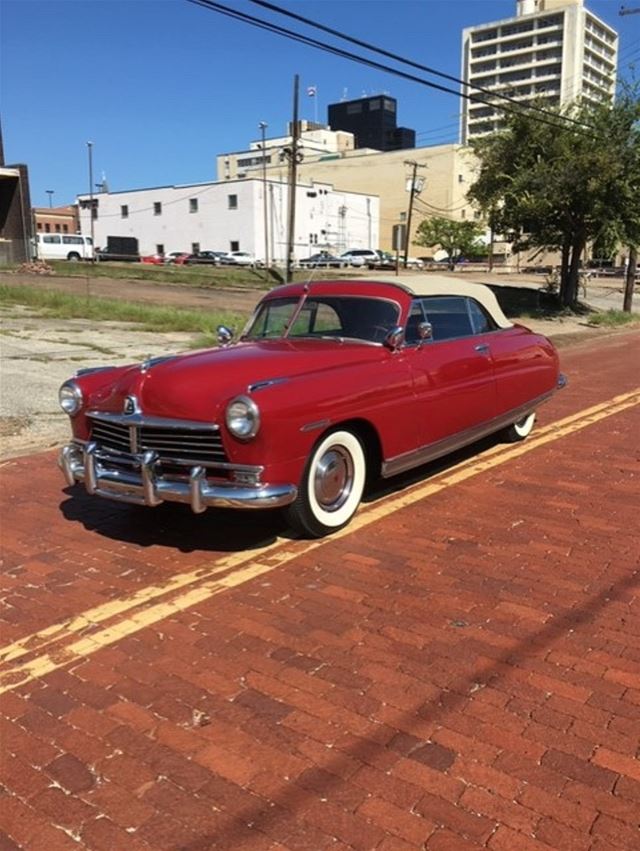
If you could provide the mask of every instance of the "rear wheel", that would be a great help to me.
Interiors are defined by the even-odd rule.
[[[509,426],[504,433],[506,439],[510,442],[518,442],[524,440],[531,432],[533,428],[535,420],[535,412],[528,415],[517,422]]]
[[[67,256],[67,260],[73,262],[77,262],[81,259],[79,254],[75,252],[70,252]]]
[[[286,509],[288,522],[297,530],[310,537],[322,537],[347,525],[354,515],[361,501],[366,479],[366,464],[364,448],[359,438],[349,430],[336,430],[324,436],[314,448],[307,461],[296,501]]]

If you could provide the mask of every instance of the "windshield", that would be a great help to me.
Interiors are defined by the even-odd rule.
[[[372,342],[382,342],[392,328],[398,324],[399,307],[396,303],[382,299],[356,296],[309,296],[304,301],[299,312],[300,298],[271,299],[262,303],[243,334],[243,339],[303,338],[349,338]]]

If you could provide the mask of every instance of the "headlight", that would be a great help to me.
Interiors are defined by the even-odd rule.
[[[83,402],[82,392],[79,386],[75,382],[71,381],[62,385],[59,391],[59,402],[61,407],[64,412],[71,416],[75,415],[81,409]]]
[[[258,432],[260,425],[260,415],[258,407],[250,398],[243,396],[239,396],[232,400],[228,405],[226,411],[226,425],[230,432],[236,437],[243,440],[247,440],[253,438]]]

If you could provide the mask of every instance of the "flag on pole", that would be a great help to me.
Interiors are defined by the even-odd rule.
[[[317,88],[314,84],[314,86],[308,86],[307,89],[307,95],[310,97],[315,97],[317,93]]]

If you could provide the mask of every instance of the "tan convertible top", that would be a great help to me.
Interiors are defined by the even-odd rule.
[[[371,276],[369,280],[399,285],[417,296],[442,296],[451,295],[472,297],[482,304],[499,326],[504,328],[513,327],[511,323],[504,314],[492,290],[485,285],[462,280],[455,277],[435,274],[425,274],[421,275],[399,276],[380,278]]]

